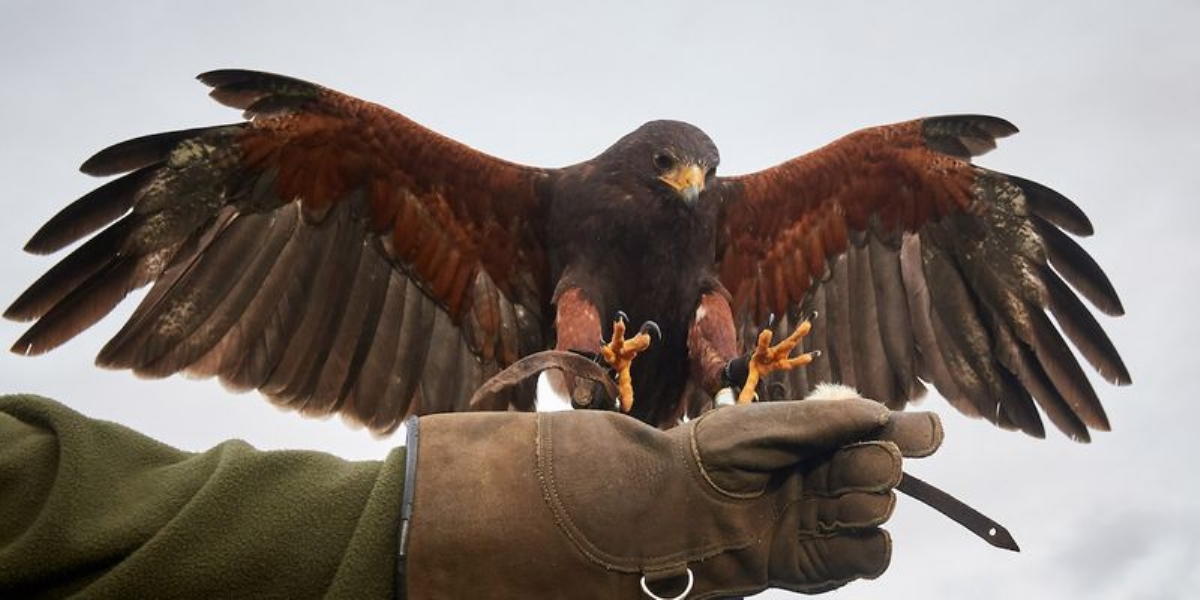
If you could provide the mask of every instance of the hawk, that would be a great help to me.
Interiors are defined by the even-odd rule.
[[[730,384],[730,366],[742,365],[752,382],[762,375],[785,397],[800,397],[821,381],[840,381],[896,409],[921,396],[930,383],[961,412],[1040,437],[1045,432],[1040,412],[1074,440],[1110,426],[1097,396],[1066,339],[1110,383],[1131,381],[1121,357],[1080,297],[1108,315],[1122,314],[1122,303],[1098,264],[1068,235],[1089,236],[1093,227],[1077,205],[1043,185],[976,166],[970,160],[1017,130],[1004,119],[974,115],[939,116],[861,130],[805,155],[745,176],[718,176],[718,148],[699,128],[677,121],[651,121],[589,160],[559,169],[507,163],[436,133],[388,109],[297,79],[242,69],[200,74],[215,100],[245,111],[245,122],[139,137],[102,150],[81,166],[91,176],[122,175],[67,206],[34,235],[25,250],[44,255],[94,234],[33,284],[4,313],[10,319],[36,321],[12,348],[19,354],[40,354],[62,344],[108,314],[131,290],[154,284],[126,324],[100,352],[97,364],[155,378],[179,372],[218,379],[235,390],[258,389],[273,402],[311,416],[338,413],[381,434],[394,430],[407,414],[465,410],[480,384],[524,356],[553,347],[605,358],[626,386],[623,409],[647,423],[665,427],[711,406],[714,394]],[[627,341],[620,313],[648,326]],[[532,395],[512,392],[506,400],[519,409],[532,409]],[[770,335],[797,328],[781,347],[769,347]],[[822,350],[792,356],[792,347]],[[821,317],[801,324],[811,310]]]

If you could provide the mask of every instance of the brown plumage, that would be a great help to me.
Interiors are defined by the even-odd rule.
[[[63,343],[103,317],[133,288],[155,284],[127,324],[102,350],[97,363],[157,378],[178,372],[217,377],[234,389],[259,389],[273,401],[311,415],[338,412],[379,432],[391,431],[406,414],[461,410],[482,381],[523,356],[550,347],[595,353],[616,311],[660,324],[664,336],[633,362],[634,416],[661,426],[707,407],[725,366],[773,313],[780,329],[793,326],[802,309],[822,314],[805,345],[825,351],[810,367],[774,377],[786,397],[800,396],[818,380],[841,381],[897,408],[921,394],[929,381],[961,411],[1039,436],[1045,434],[1037,406],[1062,430],[1078,440],[1109,423],[1062,333],[1109,382],[1130,381],[1118,353],[1072,288],[1106,313],[1121,314],[1121,302],[1100,268],[1067,234],[1090,235],[1092,225],[1073,203],[1041,185],[974,166],[969,160],[1017,129],[999,118],[976,116],[937,117],[860,131],[779,166],[744,176],[717,177],[717,147],[698,128],[674,121],[649,122],[590,161],[560,169],[533,168],[499,160],[439,135],[390,110],[300,80],[250,71],[218,71],[200,75],[218,101],[245,111],[248,122],[141,137],[103,150],[82,166],[89,175],[124,175],[71,204],[36,233],[25,249],[47,254],[101,230],[32,285],[4,314],[11,319],[37,320],[12,350],[37,355]],[[509,398],[518,409],[532,407],[526,390]]]

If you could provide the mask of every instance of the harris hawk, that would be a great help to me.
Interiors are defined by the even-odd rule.
[[[786,397],[799,397],[820,381],[842,382],[896,409],[923,394],[929,382],[961,412],[1043,437],[1042,411],[1061,431],[1080,441],[1109,426],[1100,401],[1066,340],[1107,380],[1120,385],[1131,380],[1119,353],[1076,293],[1110,316],[1123,312],[1118,296],[1097,263],[1067,234],[1089,235],[1093,227],[1077,205],[1042,185],[970,163],[1017,128],[1000,118],[971,115],[935,117],[861,130],[805,155],[747,176],[717,176],[718,148],[701,130],[676,120],[646,123],[591,160],[558,169],[523,166],[481,153],[380,106],[298,79],[244,70],[219,70],[199,75],[217,101],[245,111],[245,122],[138,137],[100,151],[81,166],[91,176],[121,175],[61,210],[32,237],[25,250],[45,255],[92,235],[28,288],[4,313],[10,319],[36,321],[12,348],[19,354],[41,354],[69,340],[109,313],[131,290],[154,284],[126,324],[100,352],[97,364],[155,378],[177,373],[217,377],[231,389],[260,391],[274,403],[312,415],[340,414],[381,434],[394,430],[406,415],[469,409],[471,395],[483,382],[524,356],[552,347],[606,357],[632,387],[631,415],[663,427],[709,407],[736,364],[752,379],[773,367],[763,357],[772,353],[786,372],[767,376]],[[618,312],[657,325],[657,340],[642,333],[626,341]],[[779,333],[798,327],[784,347],[770,349],[769,319]],[[515,408],[532,409],[530,392],[506,397]],[[798,315],[819,312],[810,332]],[[823,351],[792,356],[792,344]]]

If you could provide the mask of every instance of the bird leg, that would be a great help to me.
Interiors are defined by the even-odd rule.
[[[755,349],[749,358],[747,378],[737,398],[737,404],[748,403],[754,400],[757,385],[762,376],[775,371],[793,369],[810,363],[821,354],[819,349],[792,357],[791,352],[812,329],[812,319],[816,317],[814,313],[805,318],[787,338],[775,345],[771,345],[773,334],[769,327],[760,332]]]
[[[630,413],[633,402],[633,391],[630,370],[633,359],[650,346],[650,332],[654,333],[661,339],[661,331],[654,321],[647,321],[642,325],[637,334],[630,338],[625,338],[627,316],[619,312],[614,321],[611,339],[600,347],[600,354],[617,375],[617,384],[619,395],[620,408],[623,413]]]

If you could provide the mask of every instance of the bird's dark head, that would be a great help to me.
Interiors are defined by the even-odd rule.
[[[655,195],[681,201],[689,208],[694,207],[706,186],[712,183],[719,160],[719,154],[713,141],[702,131],[696,127],[680,121],[661,120],[648,122],[619,140],[599,157],[613,169],[636,175],[639,182],[654,191]]]

